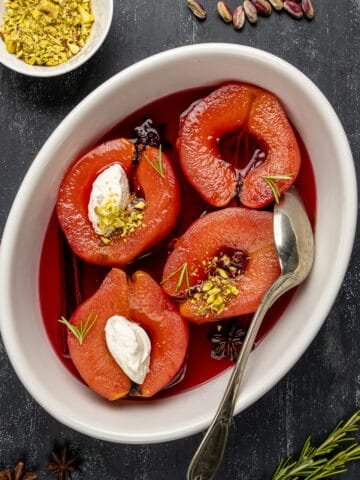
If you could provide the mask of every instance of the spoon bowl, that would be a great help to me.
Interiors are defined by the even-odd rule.
[[[274,231],[274,239],[281,269],[282,275],[288,273],[297,278],[299,284],[308,276],[312,267],[314,254],[314,240],[311,226],[301,199],[294,188],[285,193],[279,203],[275,205],[273,225]]]
[[[213,420],[191,462],[187,474],[187,480],[210,480],[214,478],[223,458],[228,437],[230,426],[239,389],[250,353],[253,347],[258,331],[267,312],[277,299],[287,291],[297,286],[306,279],[312,268],[314,256],[314,241],[311,225],[302,201],[295,189],[293,188],[284,194],[279,203],[275,204],[273,221],[274,239],[281,269],[281,274],[270,287],[263,297],[258,308],[255,313],[248,329],[243,345],[221,402]]]

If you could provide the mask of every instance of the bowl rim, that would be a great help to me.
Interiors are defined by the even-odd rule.
[[[34,160],[23,180],[10,211],[3,234],[0,251],[0,291],[7,291],[7,283],[11,270],[11,240],[18,221],[17,217],[23,206],[23,197],[27,195],[28,188],[39,174],[48,145],[60,138],[69,125],[76,123],[78,116],[91,107],[98,97],[104,95],[109,86],[133,77],[139,73],[167,61],[175,55],[179,57],[186,57],[194,52],[198,55],[212,55],[213,51],[221,52],[225,50],[231,53],[240,54],[250,57],[255,56],[273,68],[284,69],[306,88],[316,93],[318,103],[327,116],[327,120],[337,133],[337,140],[344,150],[344,166],[349,184],[342,201],[347,204],[343,222],[348,228],[342,239],[342,247],[344,254],[342,261],[336,264],[337,274],[328,287],[331,300],[324,305],[315,307],[318,313],[318,321],[311,326],[305,340],[286,362],[271,375],[263,385],[244,400],[238,400],[235,409],[235,415],[248,407],[266,393],[287,373],[305,351],[326,319],[341,286],[349,263],[356,232],[357,206],[357,189],[355,169],[349,144],[341,123],[331,105],[315,84],[298,69],[286,61],[274,55],[259,49],[234,44],[216,43],[206,43],[179,47],[161,52],[139,61],[116,74],[98,87],[80,102],[57,127],[47,140]],[[7,328],[11,319],[10,296],[5,294],[4,301],[0,302],[0,329],[9,359],[18,377],[36,401],[57,420],[76,430],[94,437],[117,442],[138,443],[150,443],[172,440],[196,433],[207,427],[211,419],[209,415],[190,425],[179,428],[175,431],[157,432],[150,436],[134,437],[115,435],[95,430],[89,425],[80,424],[73,418],[66,418],[52,405],[46,404],[40,394],[33,387],[30,380],[24,373],[22,360],[16,352],[17,344],[12,328]]]
[[[0,51],[0,64],[1,64],[15,72],[29,77],[40,78],[48,78],[61,76],[76,69],[88,61],[98,50],[106,39],[112,23],[114,8],[114,0],[100,0],[105,4],[107,13],[106,17],[106,21],[103,25],[101,32],[93,46],[85,52],[80,52],[66,62],[52,67],[30,65],[16,58],[15,55],[8,53],[2,45]],[[6,0],[0,0],[0,4],[4,4]],[[91,38],[91,33],[90,36],[88,40]]]

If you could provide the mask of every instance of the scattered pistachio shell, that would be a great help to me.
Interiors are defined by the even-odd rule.
[[[264,16],[268,16],[271,14],[272,10],[271,4],[266,0],[252,0],[252,2],[254,5],[258,13]]]
[[[274,9],[279,11],[283,9],[283,0],[268,0]]]
[[[219,14],[219,15],[225,23],[231,23],[233,18],[233,14],[230,8],[225,2],[221,1],[220,0],[217,4],[217,10]]]
[[[308,19],[312,19],[314,16],[314,9],[311,0],[302,0],[302,9],[305,15]]]
[[[303,17],[303,11],[301,5],[299,4],[295,1],[291,0],[285,0],[284,3],[284,10],[288,12],[291,16],[295,18],[300,19]]]
[[[250,23],[254,24],[256,23],[258,18],[257,11],[253,3],[249,0],[244,0],[243,7],[247,18]]]
[[[187,4],[194,16],[200,20],[204,20],[206,18],[207,14],[207,13],[203,6],[196,0],[187,0]]]

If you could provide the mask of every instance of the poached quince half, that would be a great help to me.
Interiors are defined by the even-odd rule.
[[[161,150],[150,146],[137,146],[127,139],[119,138],[101,144],[82,156],[67,172],[60,187],[57,200],[56,209],[60,225],[73,252],[88,263],[114,267],[123,267],[166,237],[175,225],[180,208],[180,196],[178,184],[169,159]],[[94,182],[103,171],[113,165],[120,165],[128,181],[129,195],[125,206],[118,208],[112,204],[111,190],[107,204],[96,207],[103,225],[115,224],[111,234],[106,237],[96,232],[89,218],[89,201]]]
[[[235,197],[242,205],[252,208],[261,208],[271,203],[274,199],[274,192],[267,180],[275,182],[279,195],[291,187],[296,179],[300,168],[301,155],[295,134],[282,106],[275,95],[259,87],[243,83],[229,83],[221,86],[194,104],[181,119],[179,133],[177,140],[177,147],[182,168],[188,180],[208,204],[217,207],[228,206]]]
[[[157,283],[149,274],[141,271],[136,272],[131,278],[127,278],[125,272],[114,267],[109,272],[96,292],[76,309],[70,319],[71,325],[78,328],[86,322],[90,314],[93,321],[92,325],[81,344],[75,335],[69,330],[67,338],[71,358],[81,377],[90,388],[108,400],[114,400],[129,396],[151,397],[164,388],[182,367],[187,351],[189,337],[188,324],[179,314],[177,308]],[[135,386],[112,356],[106,344],[105,331],[105,326],[109,318],[115,315],[120,315],[141,326],[149,336],[151,343],[150,363],[148,372],[143,383]]]
[[[273,240],[273,213],[266,211],[252,210],[242,207],[228,207],[204,215],[194,222],[178,240],[168,258],[163,271],[162,286],[165,292],[179,302],[180,314],[192,322],[199,324],[252,313],[256,310],[264,294],[280,273],[280,267]]]

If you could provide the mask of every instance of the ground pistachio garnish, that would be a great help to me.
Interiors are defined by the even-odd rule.
[[[193,306],[196,315],[207,316],[220,314],[229,308],[229,302],[240,293],[237,284],[239,279],[243,273],[246,266],[247,256],[244,251],[236,251],[231,254],[221,252],[221,253],[209,260],[202,261],[202,269],[206,272],[205,277],[201,284],[192,289],[192,294],[190,302]]]
[[[102,232],[101,239],[104,244],[109,244],[113,238],[122,237],[126,242],[126,237],[140,227],[144,226],[143,220],[144,218],[144,211],[146,204],[144,199],[131,196],[127,205],[126,208],[119,208],[118,201],[118,196],[115,194],[111,194],[106,203],[95,207],[95,212],[98,216],[97,223]]]
[[[3,17],[3,22],[0,26],[0,36],[3,40],[9,53],[14,54],[28,64],[33,65],[54,66],[65,62],[78,53],[88,40],[94,21],[91,5],[91,0],[5,0],[6,13]]]

